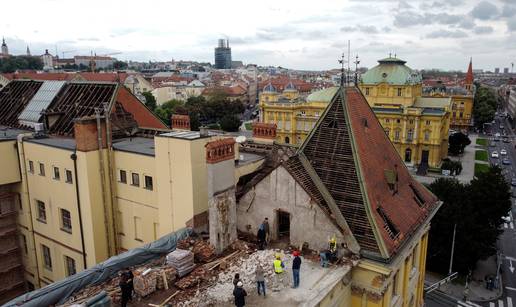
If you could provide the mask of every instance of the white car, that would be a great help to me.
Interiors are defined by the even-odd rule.
[[[493,151],[491,155],[492,158],[499,158],[499,155],[497,151]]]
[[[500,152],[501,155],[507,155],[507,150],[506,149],[502,149]]]

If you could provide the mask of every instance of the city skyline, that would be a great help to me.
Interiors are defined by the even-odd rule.
[[[337,59],[342,52],[347,52],[347,43],[350,39],[352,57],[358,53],[362,66],[373,67],[378,59],[394,54],[407,61],[409,66],[416,69],[433,68],[464,71],[471,56],[476,68],[490,70],[507,67],[516,61],[516,45],[510,43],[516,37],[516,5],[508,0],[436,0],[432,1],[374,0],[323,1],[317,3],[302,1],[263,2],[242,4],[236,1],[206,2],[200,8],[197,3],[172,3],[157,1],[142,15],[141,10],[132,9],[137,2],[107,2],[93,1],[79,13],[62,14],[59,18],[49,17],[52,12],[59,12],[66,3],[60,0],[42,1],[29,1],[30,10],[26,12],[22,22],[18,14],[3,15],[0,28],[12,54],[25,54],[27,44],[34,55],[43,54],[45,49],[62,56],[62,52],[73,51],[64,55],[121,52],[117,57],[122,60],[148,61],[191,60],[213,63],[213,50],[219,38],[228,38],[233,51],[233,59],[260,65],[280,66],[295,69],[318,70],[338,68]],[[5,11],[14,11],[16,3],[4,3]]]

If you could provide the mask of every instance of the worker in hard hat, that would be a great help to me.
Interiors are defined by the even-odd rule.
[[[279,253],[278,252],[275,256],[275,260],[273,261],[274,277],[275,275],[274,281],[275,279],[274,291],[279,291],[279,287],[283,284],[283,275],[285,266],[283,262]]]
[[[329,247],[328,249],[330,253],[330,257],[329,257],[331,261],[335,261],[337,257],[337,240],[335,234],[330,238],[329,243]]]

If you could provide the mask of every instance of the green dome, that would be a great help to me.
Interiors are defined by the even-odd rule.
[[[422,75],[405,65],[406,61],[397,58],[389,57],[384,59],[378,60],[379,64],[366,72],[361,78],[361,84],[372,84],[387,83],[393,85],[412,85],[422,83]]]
[[[339,87],[330,87],[314,92],[307,96],[306,101],[309,102],[330,102],[338,91]]]

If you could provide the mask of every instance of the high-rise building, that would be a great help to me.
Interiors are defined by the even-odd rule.
[[[508,74],[509,72],[509,68],[507,67],[505,68],[504,69],[504,74]]]
[[[495,74],[499,74],[500,72],[500,68],[495,68],[495,72],[494,70]]]
[[[215,68],[220,69],[230,69],[232,65],[231,50],[229,46],[229,40],[225,39],[219,39],[218,42],[218,47],[215,48]]]

